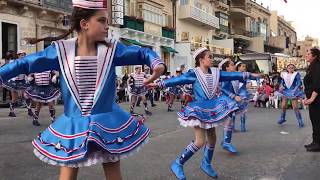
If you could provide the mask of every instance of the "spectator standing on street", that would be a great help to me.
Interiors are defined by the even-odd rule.
[[[307,74],[304,78],[304,82],[306,98],[304,101],[304,105],[309,105],[309,115],[312,125],[312,141],[309,145],[305,145],[306,150],[309,151],[320,151],[320,96],[319,98],[320,90],[320,50],[316,48],[309,49],[306,55],[306,59],[310,64],[307,70]]]

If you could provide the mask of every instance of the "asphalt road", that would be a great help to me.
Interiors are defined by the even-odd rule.
[[[214,155],[213,164],[219,175],[219,179],[226,180],[283,180],[316,180],[320,179],[320,153],[314,153],[306,152],[303,145],[310,142],[311,138],[311,126],[307,115],[307,111],[303,110],[303,114],[306,124],[306,128],[298,129],[292,109],[287,113],[288,121],[284,126],[277,125],[276,122],[280,114],[280,110],[276,109],[250,108],[248,115],[247,126],[248,132],[244,133],[236,132],[233,137],[233,143],[239,150],[239,155],[233,155],[224,151],[218,143]],[[180,127],[176,119],[177,117],[175,112],[166,112],[166,108],[163,102],[157,102],[158,106],[152,109],[153,115],[147,119],[146,124],[151,130],[151,137],[148,143],[136,154],[122,161],[122,171],[124,180],[166,180],[175,179],[169,169],[170,164],[189,142],[194,139],[192,129]],[[40,161],[33,155],[31,141],[35,138],[38,133],[49,125],[50,121],[48,114],[48,109],[46,106],[40,114],[40,121],[43,126],[37,127],[31,126],[31,120],[27,118],[25,109],[17,109],[17,118],[8,118],[8,109],[0,109],[0,180],[29,180],[58,179],[58,167],[48,165]],[[185,171],[188,179],[201,180],[210,179],[199,169],[199,165],[201,158],[201,152],[198,152],[194,157],[185,164]],[[104,179],[103,171],[101,166],[97,165],[92,167],[80,169],[78,179]],[[217,127],[218,142],[222,140],[222,127]],[[57,114],[62,113],[63,107],[61,106],[57,106]],[[128,104],[122,104],[124,108],[128,109]],[[178,104],[175,109],[178,110]],[[141,107],[138,111],[142,111]]]

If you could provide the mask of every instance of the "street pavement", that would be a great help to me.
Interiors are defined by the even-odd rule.
[[[248,112],[247,125],[248,132],[244,133],[236,132],[233,136],[233,144],[238,148],[239,152],[237,155],[230,154],[222,149],[220,145],[222,137],[222,127],[217,128],[218,141],[213,160],[213,164],[221,180],[316,180],[320,179],[320,153],[316,153],[306,152],[303,145],[309,143],[311,139],[311,125],[309,121],[307,110],[302,110],[303,116],[305,120],[306,127],[299,130],[292,110],[287,111],[287,123],[283,126],[279,126],[276,122],[280,114],[280,109],[273,109],[255,108],[251,107]],[[158,106],[151,109],[153,116],[147,118],[145,123],[151,130],[151,136],[149,142],[138,153],[121,161],[123,180],[174,180],[175,178],[170,171],[169,167],[171,163],[189,142],[194,139],[192,128],[184,128],[179,126],[177,119],[176,112],[167,112],[166,107],[163,102],[157,102]],[[17,109],[17,118],[13,118],[7,117],[8,113],[8,109],[0,108],[0,180],[49,180],[58,179],[59,167],[48,165],[37,159],[33,154],[33,149],[31,143],[38,133],[44,129],[49,125],[50,121],[47,106],[41,112],[40,117],[41,127],[32,127],[31,120],[27,118],[26,110],[21,108]],[[210,179],[200,170],[199,165],[201,158],[202,151],[200,151],[184,165],[187,178],[193,180],[206,180]],[[78,179],[84,180],[99,179],[105,179],[101,165],[91,167],[81,168],[78,175]],[[63,111],[63,106],[57,106],[57,115]],[[130,108],[128,104],[121,104],[126,109]],[[137,112],[142,112],[143,108],[138,106]],[[179,108],[178,102],[175,107],[177,112]]]

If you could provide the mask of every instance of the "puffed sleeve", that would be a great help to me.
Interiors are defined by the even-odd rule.
[[[115,65],[117,66],[136,65],[142,65],[144,64],[148,66],[152,69],[156,66],[160,64],[164,64],[164,63],[161,59],[157,54],[157,53],[152,50],[148,48],[142,48],[138,46],[127,46],[118,41],[117,45],[114,59],[115,61]]]
[[[37,72],[41,72],[49,70],[55,70],[59,71],[60,69],[57,54],[57,52],[54,45],[51,45],[42,51],[28,55],[20,59],[15,60],[11,63],[5,65],[0,68],[0,81],[6,81],[20,74],[28,74]]]
[[[249,78],[251,80],[256,80],[256,77],[253,77],[250,72],[232,72],[220,71],[220,81],[227,81],[238,80],[242,82],[246,82]]]
[[[193,84],[195,82],[196,78],[196,76],[193,70],[189,70],[188,72],[183,74],[179,76],[174,77],[164,80],[158,82],[158,86],[163,89],[165,89],[167,87],[171,87],[179,85],[189,84]]]
[[[320,62],[318,62],[314,64],[315,66],[312,73],[312,90],[317,93],[320,94]]]

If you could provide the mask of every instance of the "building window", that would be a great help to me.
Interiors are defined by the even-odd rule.
[[[144,20],[149,22],[163,26],[165,22],[164,17],[162,13],[162,10],[153,6],[146,4],[144,4],[139,8],[142,9],[142,16]]]
[[[125,0],[124,4],[125,12],[124,14],[127,16],[131,15],[130,14],[130,0]]]
[[[2,33],[1,39],[2,47],[2,57],[5,57],[6,52],[10,50],[17,51],[18,42],[17,41],[17,26],[16,24],[12,24],[3,22],[1,23]]]
[[[189,4],[189,0],[181,0],[180,3],[180,5],[188,5]]]
[[[219,19],[220,29],[222,31],[228,33],[229,31],[229,26],[228,15],[220,12],[217,12],[216,15]]]

